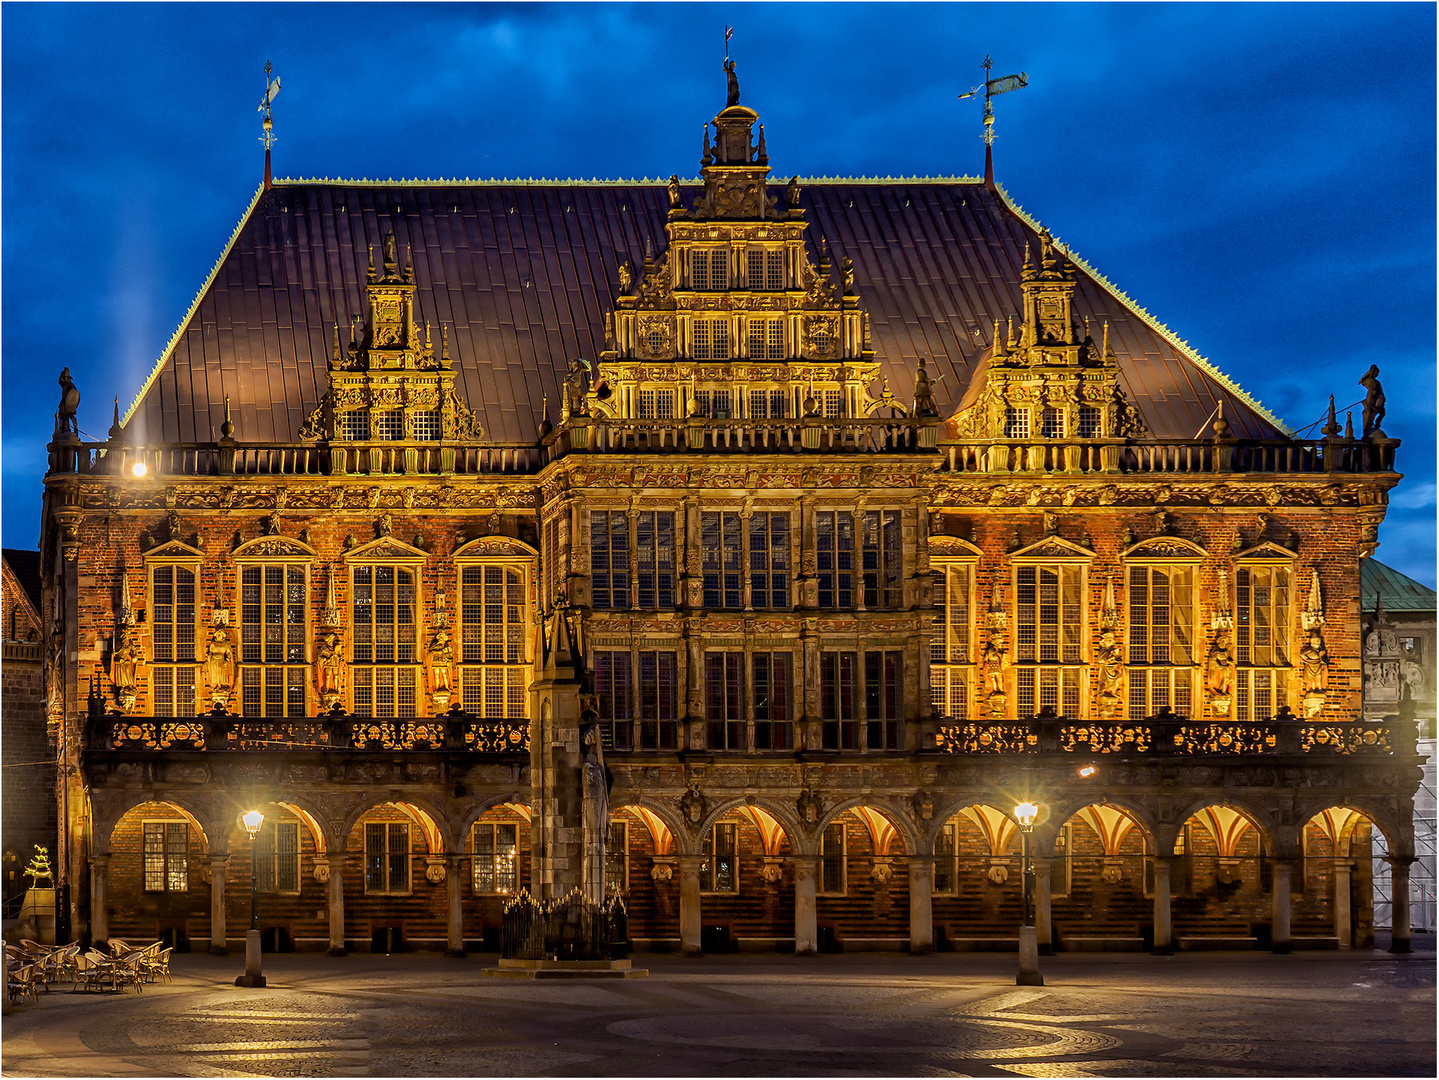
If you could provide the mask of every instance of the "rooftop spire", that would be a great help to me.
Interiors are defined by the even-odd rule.
[[[266,89],[258,109],[262,116],[263,134],[261,138],[265,148],[264,187],[267,191],[271,186],[271,147],[275,137],[272,130],[271,104],[280,91],[281,80],[277,75],[272,81],[269,77],[272,70],[271,62],[267,60],[265,65]]]

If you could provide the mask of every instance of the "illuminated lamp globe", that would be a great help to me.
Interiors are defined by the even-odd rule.
[[[258,810],[250,810],[242,815],[242,821],[248,833],[251,840],[255,839],[262,826],[264,818],[263,813]]]
[[[138,460],[131,466],[132,475],[136,478],[143,478],[147,473],[148,469],[146,463],[142,460]]]
[[[1028,801],[1018,804],[1015,808],[1015,817],[1022,828],[1028,829],[1033,825],[1038,813],[1038,806]]]

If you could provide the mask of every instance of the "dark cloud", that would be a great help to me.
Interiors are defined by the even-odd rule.
[[[57,372],[68,364],[83,391],[82,426],[103,436],[113,396],[129,404],[204,279],[260,179],[257,106],[267,57],[285,81],[277,107],[276,173],[289,176],[661,176],[696,173],[702,123],[717,106],[723,24],[732,23],[745,101],[761,110],[775,168],[807,175],[976,174],[982,167],[978,103],[955,98],[979,80],[986,51],[1002,73],[1027,70],[1031,85],[998,101],[997,173],[1011,195],[1106,276],[1292,425],[1309,424],[1333,392],[1341,404],[1358,397],[1357,377],[1371,361],[1381,364],[1406,474],[1383,531],[1382,557],[1423,581],[1434,583],[1435,28],[1432,7],[1406,4],[832,5],[7,5],[3,6],[4,544],[33,544]]]

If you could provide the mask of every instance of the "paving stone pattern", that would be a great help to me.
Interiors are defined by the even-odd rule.
[[[1157,1076],[1434,1076],[1436,1063],[1434,954],[1431,950],[1400,958],[1376,952],[1293,955],[1065,956],[1045,958],[1046,987],[1014,987],[1012,957],[999,956],[639,957],[650,978],[617,982],[499,983],[480,974],[494,959],[477,955],[459,962],[434,956],[266,956],[267,989],[235,989],[236,958],[178,957],[175,982],[136,995],[51,993],[5,1018],[0,1068],[5,1076]]]

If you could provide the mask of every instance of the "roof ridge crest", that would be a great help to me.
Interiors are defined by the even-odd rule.
[[[149,375],[140,388],[121,422],[122,427],[127,425],[170,357],[178,341],[185,331],[204,297],[217,277],[220,270],[228,258],[238,237],[248,222],[266,189],[262,183],[256,190],[248,206],[237,223],[214,265],[174,331]]]

